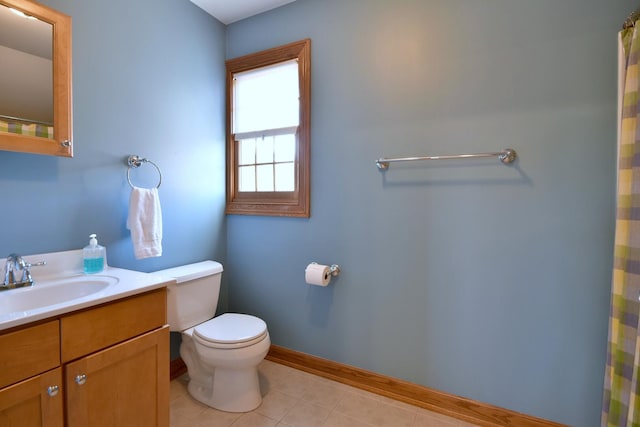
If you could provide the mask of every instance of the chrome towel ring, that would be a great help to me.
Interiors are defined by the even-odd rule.
[[[159,179],[156,188],[159,188],[162,182],[162,174],[160,169],[157,164],[152,161],[145,158],[141,158],[140,156],[134,155],[130,155],[127,160],[128,167],[127,174],[127,180],[132,189],[134,186],[131,181],[130,172],[132,168],[136,168],[140,166],[144,163],[149,163],[155,167],[159,175]]]

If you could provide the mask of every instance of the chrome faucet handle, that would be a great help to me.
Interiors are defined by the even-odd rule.
[[[22,282],[27,282],[31,284],[33,284],[33,279],[31,273],[31,267],[43,266],[47,264],[46,261],[38,261],[40,262],[32,263],[28,263],[24,262],[23,271],[23,275]]]
[[[35,263],[29,263],[25,262],[25,268],[29,269],[32,267],[42,266],[47,265],[47,262],[43,260]]]

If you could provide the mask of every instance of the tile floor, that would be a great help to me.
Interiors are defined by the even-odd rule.
[[[186,375],[171,382],[171,427],[368,427],[471,427],[475,425],[393,400],[266,360],[259,367],[263,403],[252,412],[242,414],[219,411],[201,404],[189,396],[186,387]]]

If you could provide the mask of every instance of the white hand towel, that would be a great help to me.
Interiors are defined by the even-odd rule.
[[[140,259],[152,257],[157,257],[162,255],[162,218],[159,197],[157,188],[150,188],[150,189],[134,187],[131,192],[129,210],[127,221],[127,228],[131,231],[131,235],[134,252],[136,259]]]

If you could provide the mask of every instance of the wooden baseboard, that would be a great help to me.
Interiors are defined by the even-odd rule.
[[[179,357],[178,358],[170,361],[170,379],[173,380],[183,375],[183,374],[187,373],[187,368],[183,360]]]
[[[265,359],[284,365],[387,397],[482,426],[493,427],[497,426],[516,427],[567,427],[566,425],[538,418],[431,389],[420,385],[397,379],[296,351],[275,345],[271,345],[269,352]],[[172,380],[179,377],[188,371],[182,359],[171,360],[170,369],[170,376]]]
[[[442,392],[409,382],[382,375],[307,354],[272,345],[266,359],[278,363],[352,386],[449,416],[483,426],[534,427],[566,427],[566,425],[534,417]]]

